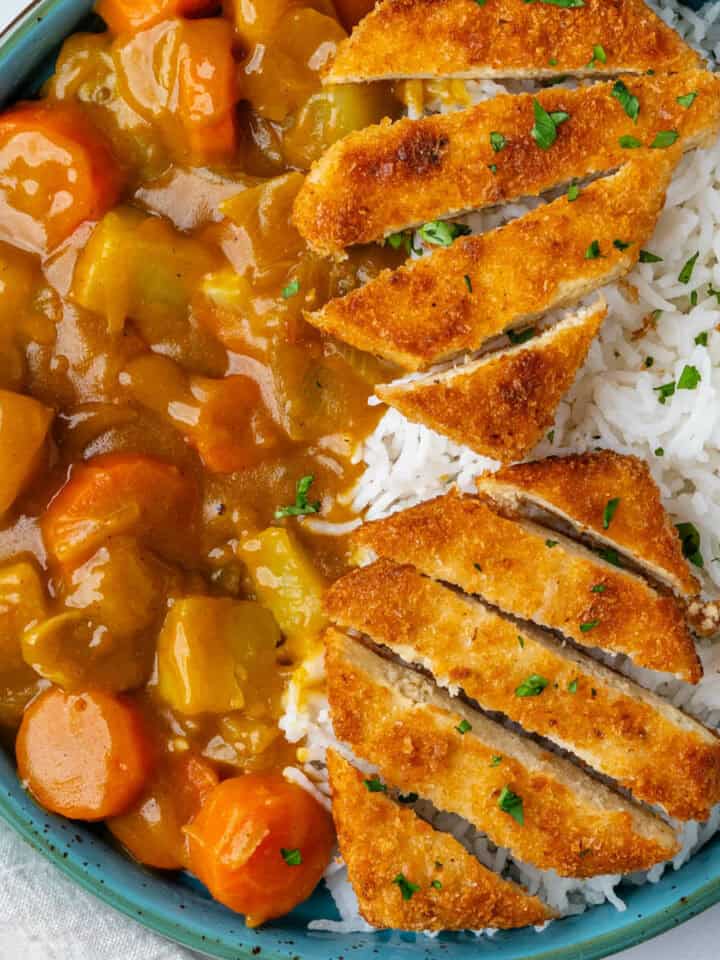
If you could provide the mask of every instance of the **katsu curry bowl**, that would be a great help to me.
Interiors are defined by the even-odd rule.
[[[96,5],[48,0],[31,6],[0,38],[0,724],[3,742],[0,814],[80,885],[151,928],[213,957],[399,956],[602,957],[651,937],[720,901],[720,245],[720,101],[718,12],[639,0],[321,0],[102,0]]]

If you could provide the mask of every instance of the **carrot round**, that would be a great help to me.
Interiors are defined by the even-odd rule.
[[[330,858],[334,842],[334,830],[330,816],[309,793],[277,774],[248,774],[222,782],[214,790],[191,825],[187,829],[191,869],[208,888],[214,897],[232,910],[245,914],[248,926],[255,926],[288,912],[310,895],[321,878]]]
[[[128,701],[99,690],[69,695],[56,687],[40,695],[25,712],[16,741],[16,754],[20,778],[40,804],[48,810],[71,819],[98,820],[120,814],[130,806],[143,788],[152,768],[152,751],[139,711]]]

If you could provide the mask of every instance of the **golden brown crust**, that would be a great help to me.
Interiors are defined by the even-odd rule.
[[[683,555],[680,539],[661,502],[659,491],[645,462],[633,456],[603,450],[564,457],[554,457],[507,467],[494,474],[483,474],[477,480],[478,490],[507,515],[516,515],[523,502],[529,500],[556,512],[563,518],[569,518],[580,533],[589,532],[604,542],[615,546],[624,554],[644,565],[655,575],[681,594],[692,597],[698,594],[700,586]],[[609,500],[620,500],[608,527],[604,527],[605,510]]]
[[[325,597],[325,611],[337,625],[359,631],[403,658],[430,671],[443,687],[462,690],[484,709],[504,714],[530,732],[545,736],[631,791],[637,799],[662,806],[669,815],[683,820],[708,818],[711,806],[720,801],[720,740],[709,730],[662,699],[588,657],[555,642],[551,636],[534,628],[520,627],[516,623],[434,581],[421,576],[413,568],[382,560],[348,574],[332,585]],[[547,679],[547,686],[536,696],[517,696],[517,691],[531,674]],[[668,776],[667,757],[673,757],[674,773]]]
[[[702,669],[679,602],[674,596],[661,594],[636,575],[613,566],[556,532],[550,537],[544,528],[503,518],[478,499],[452,493],[359,528],[351,537],[354,544],[398,563],[409,563],[428,576],[455,584],[470,594],[477,594],[509,613],[557,630],[578,643],[625,654],[642,667],[672,673],[695,684],[702,676]],[[591,589],[599,584],[605,587],[602,593]]]
[[[311,324],[359,348],[375,353],[409,370],[425,368],[464,350],[473,350],[508,328],[524,324],[545,311],[574,301],[627,272],[636,263],[640,248],[651,235],[664,202],[665,190],[682,149],[677,145],[668,150],[649,150],[641,160],[631,160],[616,174],[588,185],[573,203],[562,197],[496,230],[458,240],[392,272],[385,270],[364,286],[305,317]],[[622,251],[612,244],[616,238],[632,245]],[[598,244],[600,256],[585,256],[594,243]]]
[[[597,782],[563,758],[545,752],[532,741],[520,737],[442,693],[410,669],[384,660],[340,632],[331,629],[326,636],[327,687],[336,736],[350,744],[356,754],[377,766],[383,778],[404,792],[415,791],[441,810],[457,813],[486,833],[495,844],[509,848],[515,856],[542,869],[554,869],[562,876],[586,877],[645,869],[672,856],[678,842],[672,830],[661,820]],[[522,799],[523,824],[498,806],[501,793],[506,787]],[[463,719],[467,722],[464,734],[458,731]]]
[[[335,752],[329,751],[327,760],[333,799],[333,814],[341,853],[347,865],[349,879],[356,894],[362,916],[375,927],[408,930],[452,930],[492,928],[507,929],[543,923],[554,916],[553,912],[537,898],[483,866],[450,835],[438,832],[411,810],[400,807],[381,792],[371,792],[365,787],[363,775]],[[404,899],[395,879],[400,875],[418,887],[409,900]]]
[[[558,184],[607,171],[627,161],[628,153],[619,146],[619,137],[627,133],[648,144],[659,130],[677,129],[686,150],[709,141],[716,134],[720,120],[720,77],[702,69],[687,74],[625,77],[626,85],[641,103],[637,123],[633,123],[612,91],[612,81],[571,90],[553,87],[532,95],[499,95],[466,110],[368,127],[351,134],[331,147],[311,169],[294,203],[294,220],[301,234],[317,252],[335,254],[347,245],[377,241],[383,236],[427,221],[538,194]],[[571,118],[561,125],[557,141],[550,150],[541,150],[531,135],[534,97],[549,111],[566,111]],[[501,132],[507,143],[498,153],[492,149],[490,133]],[[678,103],[677,97],[692,91],[698,94],[689,109]]]
[[[570,317],[524,344],[497,352],[440,374],[428,374],[419,379],[375,387],[377,396],[412,421],[421,423],[482,454],[505,463],[526,457],[553,424],[558,404],[573,382],[586,357],[591,343],[607,313],[606,303],[602,299],[597,305]]]
[[[696,68],[701,58],[683,42],[677,33],[663,23],[641,0],[585,0],[583,7],[569,8],[519,0],[487,0],[482,6],[471,0],[384,0],[355,27],[350,38],[341,43],[323,78],[327,84],[401,77],[537,77],[563,74],[592,75],[598,66],[603,73],[643,73],[649,69],[669,73]],[[592,64],[593,44],[602,44],[608,63]]]

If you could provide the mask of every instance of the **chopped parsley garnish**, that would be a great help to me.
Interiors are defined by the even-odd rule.
[[[490,766],[495,767],[499,766],[502,761],[503,757],[500,755],[495,755],[491,757]]]
[[[549,681],[541,675],[535,674],[531,674],[515,689],[515,695],[519,697],[528,697],[540,695],[547,686]]]
[[[620,498],[612,498],[606,503],[603,514],[603,529],[608,530],[620,502]]]
[[[464,282],[469,293],[473,293],[473,289],[472,282],[470,276],[466,274],[465,276],[464,274]]]
[[[693,290],[690,295],[690,305],[693,307],[697,305],[698,301],[698,294],[697,290]]]
[[[590,621],[582,622],[580,625],[581,632],[585,633],[589,632],[597,627],[600,623],[598,619]]]
[[[396,249],[404,248],[407,254],[410,255],[411,251],[412,237],[411,231],[407,230],[388,235],[385,239],[385,241],[391,248]]]
[[[531,134],[540,148],[546,150],[550,148],[557,138],[557,127],[569,119],[569,114],[563,111],[547,112],[538,100],[534,98],[533,105],[535,122],[531,130]]]
[[[677,97],[676,99],[678,104],[685,108],[689,108],[697,97],[697,91],[693,91],[686,94]]]
[[[664,448],[660,447],[656,447],[654,451],[654,455],[658,457],[660,457],[664,456]]]
[[[494,174],[496,174],[498,169],[496,164],[494,163],[488,165],[488,169]]]
[[[623,135],[619,137],[619,146],[624,149],[633,149],[642,147],[642,141],[631,135]]]
[[[415,803],[419,798],[417,793],[411,792],[407,794],[401,794],[397,796],[397,801],[400,803],[405,805]]]
[[[682,551],[684,556],[692,563],[699,568],[703,568],[704,564],[702,555],[700,551],[700,535],[695,525],[689,522],[683,522],[675,525],[682,543]]]
[[[679,282],[685,284],[689,283],[693,273],[694,268],[699,256],[699,251],[696,251],[696,253],[686,261],[678,277]]]
[[[604,560],[614,566],[621,567],[622,565],[617,551],[613,548],[605,548],[598,551],[598,555]]]
[[[580,193],[580,187],[576,184],[572,184],[568,187],[567,194],[567,198],[568,202],[574,202],[578,197]]]
[[[613,246],[618,250],[623,251],[627,249],[632,245],[631,242],[626,242],[616,238],[613,242]]]
[[[399,873],[392,882],[399,886],[403,900],[408,901],[412,898],[415,893],[419,891],[420,887],[417,885],[411,882],[401,873]]]
[[[606,589],[606,584],[599,583],[592,586],[591,592],[596,593],[604,593]]]
[[[418,232],[421,240],[427,244],[442,246],[450,246],[457,237],[470,234],[471,230],[468,226],[447,221],[439,220],[429,222],[420,227]]]
[[[650,356],[649,356],[645,358],[644,362],[644,366],[649,369],[650,368],[654,365],[654,357]]]
[[[475,3],[479,6],[485,6],[486,2],[486,0],[475,0]]]
[[[503,812],[507,813],[521,825],[524,825],[523,803],[522,798],[511,790],[508,786],[504,786],[500,794],[498,801],[498,806]]]
[[[546,539],[545,543],[546,547],[550,548],[554,548],[557,544],[558,546],[559,541],[554,540],[550,539]]]
[[[517,637],[518,643],[521,649],[524,649],[525,645],[525,641],[523,637],[522,636],[518,634]]]
[[[321,506],[320,501],[309,502],[307,496],[314,479],[314,475],[307,475],[299,479],[296,485],[296,499],[294,504],[280,507],[275,512],[275,519],[281,519],[286,517],[301,516],[319,513]]]
[[[599,241],[597,240],[593,240],[588,247],[585,252],[585,259],[598,259],[601,255]]]
[[[680,134],[675,130],[659,131],[650,145],[651,148],[666,148],[672,146],[677,140]]]
[[[618,100],[627,115],[636,123],[637,123],[640,106],[638,98],[630,92],[622,80],[617,80],[614,85],[612,91],[612,96]]]
[[[578,678],[575,678],[567,684],[567,689],[569,693],[573,694],[577,694],[578,684]]]
[[[605,52],[603,46],[599,44],[594,44],[592,50],[592,57],[588,65],[589,66],[593,66],[597,62],[604,64],[607,64],[607,57]]]
[[[676,386],[675,381],[671,381],[658,387],[653,388],[658,394],[658,402],[663,405],[666,403],[667,399],[671,397],[675,394]]]
[[[556,430],[552,429],[547,433],[547,439],[551,445],[554,441],[555,435],[555,431]]]
[[[507,143],[506,139],[502,133],[494,131],[489,134],[490,143],[494,152],[499,152],[504,149]]]
[[[507,330],[507,335],[512,345],[517,345],[522,344],[533,338],[536,333],[535,327],[531,326],[518,331],[512,330]]]
[[[697,335],[694,339],[694,344],[707,347],[708,343],[708,331],[703,331]]]
[[[551,57],[548,61],[548,65],[551,66],[557,66],[558,62],[557,58],[555,57]]]
[[[281,297],[286,300],[296,296],[300,289],[300,283],[299,279],[295,278],[282,289]]]
[[[363,781],[367,790],[372,793],[387,793],[387,786],[376,776]]]
[[[540,2],[547,5],[551,5],[563,8],[578,8],[586,6],[584,0],[540,0]]]
[[[695,390],[702,378],[700,373],[694,365],[685,365],[677,382],[677,389]]]
[[[431,882],[430,886],[437,890],[441,890],[442,888],[442,882],[436,879],[432,881]],[[486,0],[482,0],[483,4]]]
[[[281,848],[281,854],[285,862],[289,866],[298,866],[303,863],[301,851],[298,849],[289,849]]]
[[[639,263],[651,263],[662,262],[663,258],[649,251],[641,249],[639,255]]]
[[[467,720],[463,718],[458,726],[455,728],[457,732],[463,735],[472,729],[471,724]]]

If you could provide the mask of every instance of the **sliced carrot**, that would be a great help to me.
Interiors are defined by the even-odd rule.
[[[51,503],[41,522],[44,541],[50,556],[64,566],[80,564],[106,539],[117,534],[135,534],[150,547],[169,560],[181,560],[187,556],[194,542],[195,524],[199,507],[199,495],[195,482],[173,465],[149,456],[138,454],[108,454],[96,458],[73,469],[68,481]]]
[[[217,4],[212,0],[101,0],[96,6],[96,12],[104,19],[112,33],[133,33],[150,27],[163,20],[178,16],[188,16],[197,15],[211,11]]]
[[[4,238],[31,251],[45,253],[57,246],[84,221],[97,219],[116,203],[121,190],[123,174],[106,140],[77,105],[54,103],[23,103],[0,115],[0,219]]]
[[[248,926],[256,926],[270,919],[284,915],[309,896],[321,878],[330,858],[334,842],[334,830],[330,816],[309,793],[277,774],[248,774],[222,782],[214,791],[187,830],[189,841],[191,869],[208,888],[214,897],[232,910],[245,914]]]
[[[149,784],[130,810],[118,817],[111,818],[107,823],[108,828],[135,859],[144,864],[159,869],[180,869],[189,865],[188,838],[182,829],[198,812],[220,780],[210,762],[191,752],[166,755],[160,762]]]
[[[16,754],[20,779],[44,808],[72,819],[97,820],[120,814],[132,804],[142,789],[152,769],[152,751],[138,710],[128,701],[101,691],[91,691],[73,695],[52,687],[39,696],[25,711],[16,742]]]

